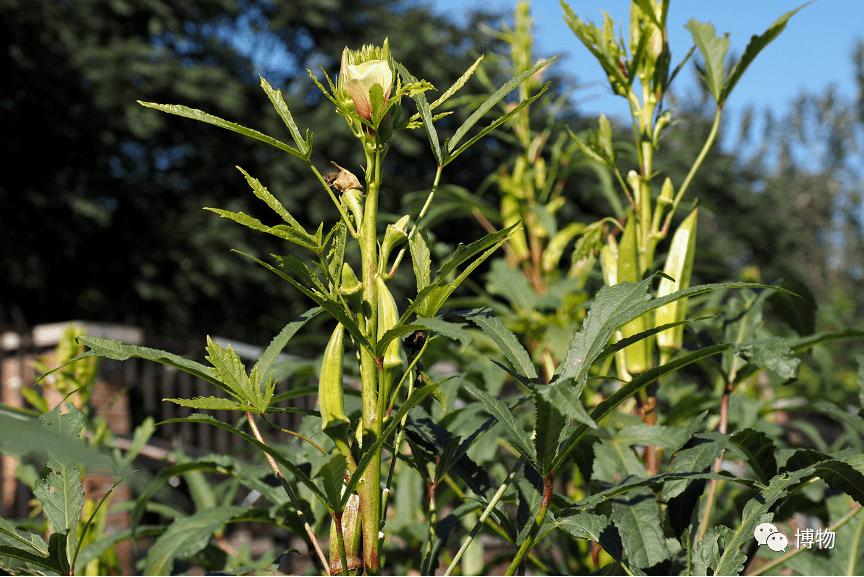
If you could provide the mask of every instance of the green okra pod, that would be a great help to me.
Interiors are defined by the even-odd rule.
[[[698,215],[697,207],[681,223],[673,236],[663,272],[673,279],[661,278],[657,296],[661,297],[689,287],[696,247],[696,234]],[[688,307],[687,298],[682,298],[655,309],[655,318],[656,326],[683,321]],[[679,325],[656,334],[658,345],[662,351],[673,351],[681,349],[683,342],[683,325]]]
[[[340,323],[335,328],[325,349],[319,380],[319,408],[323,422],[322,427],[325,432],[341,427],[345,429],[350,422],[344,412],[343,384],[344,330],[344,326]]]

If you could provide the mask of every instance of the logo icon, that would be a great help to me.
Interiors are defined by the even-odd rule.
[[[788,544],[788,540],[786,536],[778,532],[774,532],[768,536],[766,545],[767,544],[769,548],[776,552],[785,551]]]
[[[770,535],[778,532],[777,527],[770,523],[762,523],[756,527],[754,533],[754,537],[757,541],[759,545],[763,545],[767,543]]]

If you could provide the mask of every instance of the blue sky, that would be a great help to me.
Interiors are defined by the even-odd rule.
[[[749,104],[761,109],[770,108],[781,114],[802,90],[820,94],[832,83],[837,86],[839,95],[852,100],[856,95],[850,55],[856,38],[864,38],[864,0],[817,0],[794,15],[781,35],[762,51],[738,84],[726,104],[725,112],[735,118]],[[683,26],[691,17],[701,22],[711,22],[720,34],[730,32],[731,49],[740,55],[753,35],[762,33],[781,15],[802,5],[803,0],[672,0],[668,20],[669,40],[673,55],[673,66],[677,64],[693,43],[690,34]],[[564,23],[559,0],[535,0],[532,5],[538,56],[562,53],[566,56],[557,65],[583,83],[597,82],[598,86],[578,92],[579,108],[585,114],[623,115],[627,113],[626,100],[610,94],[601,68]],[[601,24],[604,10],[619,24],[628,25],[630,0],[571,0],[568,5],[583,19]],[[467,9],[485,7],[512,12],[518,0],[496,0],[474,3],[456,0],[438,0],[422,3],[460,22]],[[691,67],[680,74],[672,88],[679,92],[696,90]]]

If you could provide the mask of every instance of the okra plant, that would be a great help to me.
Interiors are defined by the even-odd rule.
[[[713,131],[687,177],[679,185],[668,179],[652,194],[653,157],[672,115],[661,109],[664,94],[686,58],[672,71],[666,28],[669,0],[633,0],[628,44],[617,38],[608,16],[602,28],[584,22],[562,2],[566,22],[603,65],[613,90],[630,102],[638,167],[622,175],[608,119],[586,141],[574,135],[553,141],[550,158],[543,155],[549,132],[532,133],[528,107],[545,92],[538,75],[549,62],[530,63],[531,32],[527,4],[517,8],[516,31],[509,31],[514,59],[513,78],[476,101],[476,109],[451,137],[441,143],[434,113],[476,73],[482,77],[481,58],[430,104],[432,85],[415,77],[391,55],[389,43],[343,51],[337,82],[309,74],[365,155],[360,177],[330,158],[336,170],[326,174],[312,160],[313,136],[299,127],[280,94],[262,78],[261,86],[287,127],[294,145],[183,105],[140,103],[147,107],[226,128],[283,150],[290,162],[304,163],[333,203],[334,223],[306,229],[255,176],[239,169],[251,189],[283,222],[272,226],[245,214],[210,207],[215,214],[289,242],[292,253],[257,261],[316,305],[277,334],[249,372],[233,349],[207,339],[208,366],[166,352],[85,336],[78,339],[92,350],[78,357],[141,358],[169,365],[201,378],[229,395],[165,400],[199,410],[230,410],[242,416],[236,425],[201,413],[171,421],[209,423],[243,439],[267,460],[280,487],[267,485],[260,470],[230,455],[213,455],[168,466],[142,491],[132,513],[136,523],[167,479],[209,471],[227,472],[271,502],[269,509],[238,505],[194,483],[198,511],[147,531],[158,537],[148,552],[146,573],[166,573],[179,558],[206,559],[213,570],[250,570],[207,555],[207,544],[229,521],[262,520],[304,535],[321,571],[331,574],[378,574],[390,568],[432,574],[446,561],[446,573],[479,571],[467,565],[481,530],[491,530],[508,547],[507,574],[583,572],[738,574],[749,560],[755,527],[772,522],[780,504],[817,483],[864,501],[864,453],[852,447],[833,453],[785,448],[749,422],[732,435],[727,432],[729,391],[766,368],[788,379],[794,376],[800,353],[822,342],[864,336],[860,330],[783,339],[762,334],[761,312],[773,287],[749,282],[691,286],[697,214],[695,209],[676,227],[663,271],[654,271],[655,252],[717,132],[722,104],[756,54],[781,31],[794,12],[785,14],[763,35],[754,37],[728,76],[723,65],[730,41],[716,36],[712,26],[691,21],[688,26],[704,59],[703,77],[719,107]],[[511,172],[501,170],[501,227],[482,238],[455,248],[433,277],[426,222],[446,165],[485,135],[507,123],[513,129],[520,150]],[[568,344],[557,353],[531,325],[531,313],[510,328],[487,306],[455,311],[444,307],[458,286],[503,244],[509,265],[520,269],[535,295],[561,299],[568,316],[558,327]],[[316,411],[308,411],[298,431],[285,431],[285,446],[268,444],[259,429],[273,412],[293,410],[279,404],[305,393],[303,386],[276,392],[276,357],[312,319],[323,313],[331,317],[318,375]],[[391,142],[405,129],[425,130],[436,167],[423,208],[385,225],[378,213],[378,196],[389,187],[384,161]],[[614,175],[626,199],[619,212],[592,224],[555,223],[555,213],[567,201],[563,175],[578,151]],[[646,388],[688,367],[718,376],[725,387],[719,427],[705,426],[713,405],[699,412],[687,401],[661,422]],[[482,339],[508,388],[492,390],[463,373],[437,382],[429,367],[440,342],[459,341],[466,365],[471,345]],[[737,288],[743,296],[724,305],[730,314],[721,335],[705,347],[681,348],[689,298],[723,293]],[[381,555],[395,521],[389,514],[392,504],[425,523],[422,541],[399,549],[405,563]],[[582,291],[598,258],[606,285],[577,303],[556,282]],[[417,293],[407,303],[395,300],[388,285],[396,275],[414,273]],[[715,491],[703,491],[708,482],[730,485],[735,504],[711,515]],[[735,476],[721,468],[724,451],[737,452],[753,474]],[[347,374],[360,375],[360,410],[345,410]],[[577,240],[569,269],[559,272],[564,248]],[[832,528],[851,522],[861,505],[840,518],[832,513]],[[642,422],[633,423],[634,398],[641,397]],[[852,423],[850,437],[860,441],[864,429]],[[499,103],[504,109],[495,120],[483,120]],[[421,499],[404,487],[420,481]],[[665,447],[666,453],[639,451],[639,447]],[[404,99],[412,99],[417,112],[407,112]],[[608,373],[613,359],[619,358],[617,374]],[[451,535],[462,540],[448,551]],[[516,101],[503,100],[518,87]]]

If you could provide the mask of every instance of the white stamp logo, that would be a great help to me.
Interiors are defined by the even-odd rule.
[[[774,532],[769,535],[766,542],[769,548],[776,552],[785,551],[788,544],[788,540],[786,536],[778,532]]]
[[[766,543],[769,537],[772,533],[777,533],[777,527],[770,523],[762,523],[756,527],[754,532],[754,536],[760,546]]]

